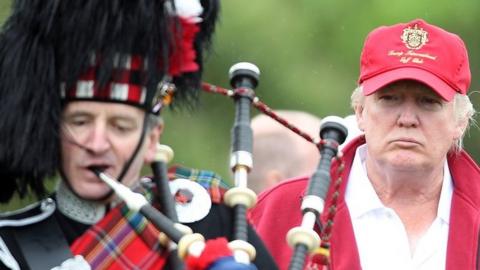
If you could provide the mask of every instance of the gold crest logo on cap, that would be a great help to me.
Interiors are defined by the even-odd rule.
[[[408,49],[415,49],[415,50],[419,49],[423,46],[428,42],[428,37],[427,39],[428,32],[427,32],[422,28],[418,28],[417,24],[416,23],[412,29],[410,26],[404,29],[401,38],[404,43]]]

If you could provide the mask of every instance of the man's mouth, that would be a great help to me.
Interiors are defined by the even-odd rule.
[[[421,144],[420,142],[414,139],[410,138],[398,138],[400,139],[393,140],[392,143],[394,143],[396,145],[403,147],[407,147],[407,148],[420,146]]]
[[[87,169],[93,172],[97,175],[102,172],[106,171],[110,166],[104,165],[91,165],[87,167]]]

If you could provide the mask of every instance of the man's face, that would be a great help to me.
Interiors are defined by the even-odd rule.
[[[400,81],[386,87],[365,98],[364,105],[356,108],[356,113],[360,128],[364,130],[367,143],[368,154],[367,159],[384,169],[390,169],[405,171],[438,168],[442,166],[448,151],[456,139],[460,138],[464,126],[455,120],[453,102],[446,102],[431,89],[424,85],[413,81]]]
[[[63,110],[62,121],[61,152],[62,158],[62,170],[73,191],[82,198],[95,200],[103,198],[110,192],[109,187],[105,184],[91,171],[91,167],[99,167],[112,177],[118,177],[125,164],[130,158],[140,139],[143,124],[144,112],[137,108],[127,105],[111,103],[86,101],[69,102]],[[143,162],[151,162],[155,154],[155,148],[160,132],[160,127],[155,127],[147,134],[141,149],[122,182],[130,187],[138,179]]]

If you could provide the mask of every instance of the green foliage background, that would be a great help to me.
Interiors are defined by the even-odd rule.
[[[415,18],[422,18],[461,36],[469,49],[472,74],[471,97],[476,109],[480,108],[480,97],[477,91],[480,87],[480,37],[478,30],[480,23],[480,0],[397,0],[393,1],[379,0],[294,0],[263,0],[259,1],[237,0],[223,0],[220,24],[216,33],[213,49],[206,62],[204,81],[228,88],[228,70],[232,64],[242,61],[254,62],[261,70],[260,84],[257,90],[257,96],[274,109],[304,110],[319,116],[335,115],[344,116],[351,113],[349,102],[350,93],[356,85],[359,63],[359,57],[364,38],[374,27],[409,21]],[[174,163],[181,163],[192,167],[215,170],[229,180],[230,174],[228,166],[230,142],[230,130],[234,115],[233,102],[226,97],[202,93],[199,107],[194,111],[164,112],[166,128],[161,142],[171,146],[175,152]],[[480,162],[479,127],[473,127],[466,136],[465,147],[476,160]],[[2,23],[9,12],[10,0],[0,0],[0,16]]]
[[[255,1],[223,0],[221,22],[218,27],[213,51],[207,60],[204,81],[228,87],[228,70],[233,63],[247,61],[257,64],[262,72],[257,94],[262,100],[275,109],[285,109],[304,110],[319,116],[336,115],[344,116],[352,112],[349,105],[349,97],[356,84],[359,68],[359,57],[365,36],[375,27],[409,21],[415,18],[422,18],[460,35],[469,49],[472,74],[471,97],[475,106],[480,109],[480,95],[472,92],[480,89],[480,37],[478,33],[480,1],[472,0],[455,1],[439,0],[424,1],[412,0],[393,1],[375,0],[358,1],[352,0],[331,1],[323,0],[267,0]],[[216,170],[225,176],[229,176],[228,165],[231,127],[234,115],[233,102],[227,98],[202,93],[201,106],[192,114],[185,113],[167,114],[165,135],[162,142],[171,145],[176,152],[175,162]],[[479,131],[476,126],[466,135],[465,148],[480,162]]]

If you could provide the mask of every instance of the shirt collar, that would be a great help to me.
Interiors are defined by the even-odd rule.
[[[351,218],[358,218],[367,213],[373,211],[386,208],[380,200],[367,176],[365,159],[366,161],[367,149],[365,143],[357,148],[348,180],[345,196],[345,200],[348,206]],[[447,161],[445,161],[444,170],[444,175],[437,213],[437,217],[438,217],[448,224],[449,223],[450,209],[453,192],[453,184],[452,179]]]
[[[449,220],[451,207],[451,203],[453,194],[453,189],[454,189],[452,177],[449,168],[448,162],[446,161],[445,160],[444,170],[444,174],[441,193],[437,212],[437,217],[438,217],[448,224],[449,224]]]
[[[354,158],[346,189],[345,200],[348,206],[350,214],[352,218],[358,218],[370,211],[385,208],[383,204],[378,197],[367,175],[365,162],[366,158],[366,143],[357,148]]]

